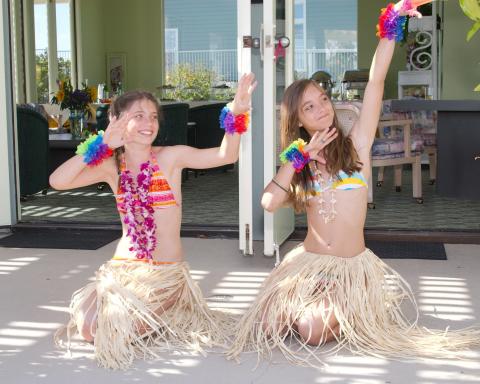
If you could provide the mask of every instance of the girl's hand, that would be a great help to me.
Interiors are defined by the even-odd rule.
[[[422,15],[421,13],[417,11],[417,7],[431,2],[434,0],[402,0],[396,3],[394,8],[398,11],[400,11],[400,15],[402,16],[406,16],[407,15],[411,17],[417,17],[421,19]]]
[[[127,130],[127,126],[131,116],[127,113],[123,113],[117,118],[116,116],[111,119],[109,124],[104,134],[103,138],[103,142],[108,145],[111,149],[115,149],[123,146],[130,141],[130,139]]]
[[[257,84],[255,80],[255,76],[252,72],[248,74],[244,74],[240,79],[238,83],[238,87],[232,104],[232,112],[236,115],[245,113],[249,111],[251,107],[251,96]]]
[[[337,138],[338,134],[337,130],[335,127],[331,129],[323,132],[315,132],[310,141],[304,148],[305,151],[309,153],[310,159],[317,161],[322,164],[326,164],[322,151],[327,145]]]

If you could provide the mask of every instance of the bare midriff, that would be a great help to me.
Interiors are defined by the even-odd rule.
[[[336,198],[337,201],[335,206],[337,213],[335,219],[329,223],[325,223],[324,219],[319,212],[319,207],[316,199],[309,200],[309,205],[306,210],[308,225],[308,232],[304,242],[304,247],[306,251],[319,254],[326,254],[341,257],[353,257],[363,252],[365,248],[364,234],[363,232],[367,209],[367,196],[368,192],[367,188],[359,188],[352,190],[336,190]]]
[[[155,210],[154,215],[156,226],[156,247],[152,255],[154,261],[183,261],[183,250],[180,237],[181,217],[182,219],[181,205],[164,209],[159,209]],[[123,235],[118,244],[115,253],[115,257],[120,257],[136,259],[135,254],[128,250],[131,246],[130,238],[126,236],[126,226],[122,223],[123,231]]]

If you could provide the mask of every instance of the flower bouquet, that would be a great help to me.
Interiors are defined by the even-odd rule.
[[[70,130],[74,139],[82,138],[82,134],[85,117],[90,117],[92,114],[90,104],[97,99],[96,93],[97,91],[95,87],[88,87],[86,83],[82,83],[82,89],[76,89],[74,90],[69,79],[65,80],[57,80],[58,90],[52,98],[50,103],[60,105],[60,110],[69,109],[70,111],[70,116],[69,120],[70,126]]]

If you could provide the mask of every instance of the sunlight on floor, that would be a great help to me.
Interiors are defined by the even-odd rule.
[[[37,257],[22,257],[20,258],[13,258],[6,260],[4,260],[0,261],[0,275],[6,275],[11,274],[11,272],[19,270],[22,267],[28,266],[31,262],[41,260]]]
[[[419,292],[418,297],[419,309],[426,314],[431,315],[438,318],[455,321],[474,320],[475,318],[471,300],[471,296],[465,279],[459,278],[424,276],[419,276]]]
[[[207,298],[210,307],[217,308],[228,309],[235,313],[242,313],[250,306],[257,296],[262,283],[269,274],[268,272],[249,272],[247,271],[243,272],[236,271],[232,272],[229,272],[224,276],[211,292],[213,295]]]
[[[34,217],[74,217],[83,214],[92,212],[100,208],[89,207],[91,208],[66,207],[60,206],[61,207],[43,206],[31,206],[22,209],[22,215],[26,215]]]
[[[191,274],[193,280],[198,281],[203,280],[206,276],[210,274],[210,272],[209,271],[197,270],[190,270],[190,274]]]
[[[28,322],[15,321],[9,323],[6,328],[0,329],[0,346],[17,347],[25,347],[30,346],[38,342],[40,338],[53,334],[52,333],[62,325],[58,323],[50,323]]]

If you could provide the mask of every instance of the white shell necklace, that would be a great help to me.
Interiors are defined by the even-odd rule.
[[[333,186],[334,181],[331,174],[327,181],[323,176],[321,170],[317,167],[317,163],[315,160],[315,168],[313,171],[313,186],[318,204],[319,208],[318,213],[323,217],[325,224],[332,222],[335,218],[337,214],[335,206],[337,201],[336,198],[336,190]],[[328,192],[329,196],[326,196]]]

